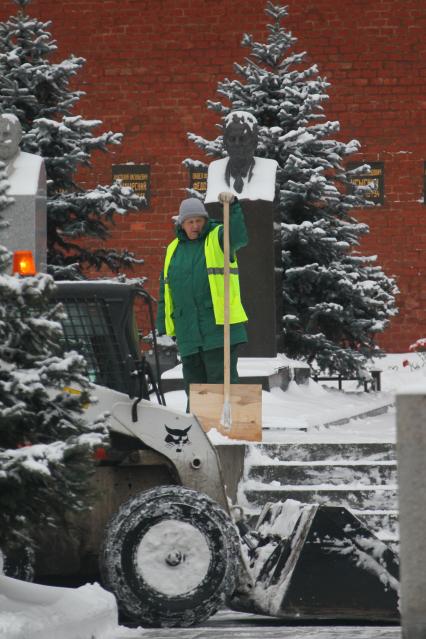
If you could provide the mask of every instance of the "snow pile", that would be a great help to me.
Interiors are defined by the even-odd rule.
[[[213,428],[208,431],[208,436],[212,444],[215,445],[226,444],[235,443],[235,440],[230,440],[230,438],[225,435],[224,435],[215,428]]]
[[[0,637],[6,639],[117,639],[120,630],[120,639],[141,637],[141,629],[131,631],[118,627],[118,613],[114,596],[105,590],[98,584],[87,584],[77,589],[44,586],[21,581],[0,575]]]
[[[400,590],[400,585],[398,580],[387,570],[385,562],[383,558],[386,554],[388,550],[388,546],[378,539],[372,538],[366,538],[361,535],[355,537],[355,543],[351,549],[351,551],[356,558],[356,565],[378,577],[385,589],[391,589],[399,594]]]

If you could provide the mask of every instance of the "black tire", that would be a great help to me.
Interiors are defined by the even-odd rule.
[[[210,617],[234,591],[239,563],[239,539],[235,526],[222,508],[206,495],[178,486],[165,486],[143,492],[125,502],[109,522],[100,556],[100,570],[103,583],[116,596],[120,610],[129,617],[143,626],[156,627],[190,626],[203,621]]]

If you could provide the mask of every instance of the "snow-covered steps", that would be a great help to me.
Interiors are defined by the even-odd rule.
[[[263,444],[247,446],[244,467],[244,475],[238,489],[238,501],[254,515],[267,503],[291,498],[302,502],[345,506],[350,510],[384,541],[395,543],[398,538],[397,489],[397,469],[395,447],[393,443],[329,443]]]
[[[397,489],[396,485],[388,486],[376,486],[372,489],[365,486],[361,487],[357,484],[351,484],[339,486],[330,486],[326,484],[318,485],[281,485],[277,482],[269,486],[265,484],[259,487],[258,482],[248,480],[245,490],[245,495],[249,506],[259,506],[263,503],[277,501],[283,501],[290,498],[305,503],[313,503],[339,505],[351,509],[357,509],[360,513],[364,508],[380,510],[393,509],[397,498]]]
[[[306,442],[301,443],[267,443],[250,445],[247,451],[246,462],[250,466],[258,462],[268,464],[275,464],[280,461],[322,461],[327,460],[332,461],[349,460],[353,461],[362,459],[375,460],[394,460],[396,456],[394,443],[390,442],[340,442],[334,443],[324,442]]]
[[[350,485],[361,487],[384,485],[396,485],[397,480],[395,462],[391,460],[381,461],[368,461],[360,460],[347,462],[343,461],[324,461],[301,462],[285,461],[273,466],[263,465],[254,465],[250,467],[249,478],[264,483],[278,482],[282,485],[304,486],[308,483],[319,486],[323,484],[335,486],[338,488],[342,485]]]

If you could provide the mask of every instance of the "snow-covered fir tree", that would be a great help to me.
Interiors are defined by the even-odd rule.
[[[85,363],[83,358],[75,352],[64,353],[61,346],[62,330],[60,321],[64,312],[59,305],[51,305],[50,296],[56,285],[50,275],[42,274],[23,278],[8,274],[11,256],[5,247],[0,245],[0,551],[7,557],[15,552],[17,547],[32,547],[36,533],[48,525],[58,523],[66,511],[80,511],[87,507],[90,476],[94,468],[93,449],[105,441],[106,425],[102,416],[97,423],[90,424],[84,419],[83,408],[89,397],[89,382],[85,375]],[[9,204],[4,165],[0,163],[0,211]],[[64,387],[79,385],[83,392],[79,394],[68,394]],[[0,244],[5,222],[0,221]]]
[[[58,48],[49,31],[50,23],[44,23],[26,14],[25,9],[31,0],[12,0],[18,7],[17,14],[0,24],[0,112],[14,113],[20,120],[24,132],[21,150],[44,156],[47,172],[48,256],[49,270],[58,277],[74,273],[71,265],[100,268],[104,264],[115,273],[123,267],[142,262],[129,252],[110,249],[89,247],[80,241],[86,239],[103,241],[110,236],[110,227],[115,215],[124,215],[128,210],[139,208],[143,200],[130,189],[117,183],[92,189],[86,188],[77,182],[78,167],[91,166],[91,153],[96,150],[108,151],[108,147],[121,144],[122,133],[105,132],[95,136],[94,130],[103,123],[99,120],[87,120],[73,112],[78,101],[85,92],[70,89],[70,82],[85,64],[85,59],[73,55],[59,62],[50,62],[50,57]]]
[[[293,48],[297,39],[281,25],[288,13],[286,7],[268,1],[265,11],[269,19],[267,43],[256,42],[251,35],[245,34],[241,43],[251,51],[244,64],[235,64],[236,79],[226,79],[218,84],[218,92],[226,101],[208,101],[208,107],[220,114],[223,120],[230,111],[241,110],[252,113],[259,123],[259,144],[256,155],[278,161],[276,203],[281,220],[283,321],[281,348],[289,357],[305,359],[314,369],[347,375],[364,375],[368,358],[382,354],[375,341],[376,335],[385,329],[391,317],[396,314],[395,297],[397,290],[395,280],[386,276],[374,257],[361,256],[358,247],[361,237],[368,232],[368,225],[359,223],[351,214],[354,208],[369,206],[364,189],[350,188],[350,178],[366,169],[365,165],[349,171],[346,160],[360,149],[359,141],[341,142],[331,137],[339,132],[339,122],[324,120],[323,103],[328,99],[327,90],[329,83],[319,76],[317,65],[304,66],[305,53],[294,52]],[[226,156],[221,135],[211,141],[190,132],[189,137],[209,156],[222,157]],[[198,166],[200,162],[186,161],[187,166]]]

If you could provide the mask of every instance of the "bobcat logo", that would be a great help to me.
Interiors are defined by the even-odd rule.
[[[191,443],[191,442],[188,436],[188,432],[193,426],[189,426],[184,430],[180,430],[176,428],[168,428],[165,424],[164,427],[166,429],[167,433],[165,440],[167,446],[176,446],[176,452],[181,453],[184,446]]]
[[[190,444],[188,433],[192,426],[190,426],[184,430],[174,429],[169,428],[165,425],[167,433],[165,440],[168,447],[175,446],[176,448],[176,452],[181,452],[184,445]]]

